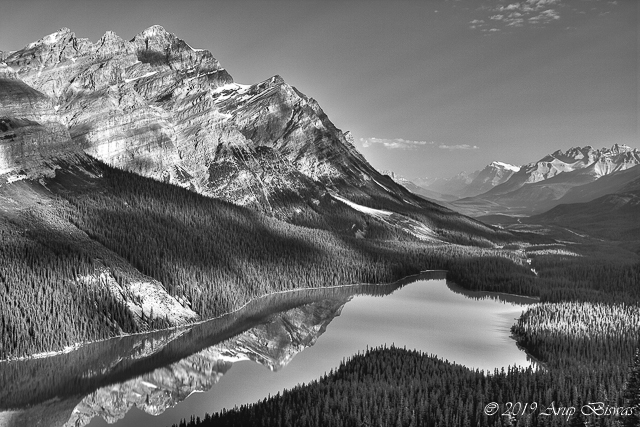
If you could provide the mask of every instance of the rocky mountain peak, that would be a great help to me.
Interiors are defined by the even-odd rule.
[[[496,161],[492,161],[490,165],[488,167],[499,169],[508,170],[512,170],[510,171],[517,172],[520,168],[520,166],[509,164],[504,162]]]
[[[212,55],[209,51],[202,49],[194,49],[181,39],[165,30],[161,25],[154,25],[137,34],[130,42],[133,46],[138,58],[141,62],[156,66],[169,65],[172,69],[182,71],[214,72],[222,68],[219,63]]]
[[[98,41],[95,46],[96,55],[101,56],[112,56],[117,53],[122,54],[128,54],[135,53],[132,44],[126,41],[112,31],[107,31]]]
[[[37,41],[32,43],[27,46],[32,47],[39,45],[50,45],[55,44],[62,40],[70,38],[75,38],[75,34],[67,27],[64,27],[50,34],[45,36]]]
[[[164,37],[162,38],[170,37],[177,38],[176,36],[166,31],[166,29],[160,25],[156,24],[151,26],[144,30],[135,37],[151,38],[152,37]]]
[[[609,151],[613,154],[615,155],[630,152],[638,152],[638,149],[634,148],[631,147],[625,144],[621,144],[621,145],[617,143],[613,145]]]

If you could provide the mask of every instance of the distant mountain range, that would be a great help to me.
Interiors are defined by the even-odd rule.
[[[560,204],[569,203],[587,202],[603,195],[615,192],[635,178],[639,172],[635,169],[640,163],[640,150],[624,145],[617,144],[609,148],[594,149],[590,146],[572,148],[564,152],[560,150],[548,155],[537,161],[518,167],[498,162],[494,162],[481,171],[470,174],[461,173],[450,179],[435,181],[425,187],[431,191],[450,191],[458,200],[447,200],[451,208],[472,216],[478,217],[495,214],[505,214],[528,215],[543,212]]]
[[[594,149],[590,146],[571,148],[565,152],[559,150],[537,161],[520,167],[500,162],[493,162],[482,170],[471,173],[462,172],[449,179],[416,179],[412,181],[390,171],[382,171],[410,191],[488,223],[503,224],[524,223],[545,224],[577,229],[597,236],[619,240],[640,240],[640,228],[635,224],[640,216],[640,149],[616,144],[609,148]]]
[[[417,178],[411,181],[391,171],[383,171],[381,172],[388,175],[397,182],[417,194],[439,201],[452,201],[460,198],[474,196],[485,192],[507,181],[513,174],[519,170],[519,166],[516,166],[498,161],[494,161],[483,169],[471,173],[461,172],[453,177],[449,178],[436,178],[432,179],[424,178]]]
[[[560,204],[546,212],[522,220],[522,222],[530,223],[558,225],[570,229],[578,230],[593,236],[608,239],[623,241],[640,241],[640,177],[640,165],[625,171],[608,175],[612,178],[607,180],[606,185],[598,186],[586,184],[580,187],[582,191],[569,194],[567,200],[583,198],[591,198],[603,192],[611,192],[586,202]],[[599,183],[606,180],[603,178],[591,184]],[[631,179],[623,185],[621,180]]]

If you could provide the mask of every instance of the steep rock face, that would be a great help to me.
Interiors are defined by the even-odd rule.
[[[180,140],[169,112],[152,103],[156,98],[180,89],[192,76],[205,76],[197,81],[204,90],[232,80],[209,52],[193,50],[185,43],[158,26],[154,26],[137,35],[130,43],[109,31],[95,44],[79,38],[66,27],[42,39],[9,56],[6,61],[26,83],[49,96],[58,109],[62,122],[67,125],[75,143],[88,153],[113,165],[156,178],[168,180],[170,176],[178,174],[181,182],[184,175],[178,165],[179,159],[176,144]]]
[[[158,25],[137,34],[129,43],[108,31],[95,45],[64,28],[10,55],[6,60],[28,84],[49,96],[55,104],[74,141],[88,153],[113,165],[156,178],[191,186],[198,191],[244,204],[258,204],[278,190],[308,187],[317,192],[311,182],[301,183],[300,173],[313,181],[331,183],[335,179],[350,180],[360,185],[363,179],[361,163],[366,163],[341,132],[334,127],[316,102],[300,93],[277,76],[252,86],[237,85],[210,52],[193,48]],[[344,161],[352,157],[356,162]]]
[[[58,157],[64,157],[75,152],[66,127],[60,121],[51,101],[47,96],[32,88],[22,81],[12,69],[4,64],[0,64],[0,175],[23,170],[29,171],[29,175],[35,175],[45,170],[44,163]]]
[[[228,73],[207,50],[196,49],[159,26],[152,26],[127,41],[108,31],[96,44],[78,37],[68,29],[64,28],[7,56],[6,61],[26,83],[49,97],[75,144],[89,154],[112,165],[145,175],[191,188],[195,191],[287,217],[283,200],[319,198],[330,188],[343,187],[355,197],[367,196],[371,192],[384,193],[385,189],[370,178],[378,174],[355,149],[348,133],[343,133],[332,124],[315,100],[304,95],[277,76],[252,86],[235,84]]]

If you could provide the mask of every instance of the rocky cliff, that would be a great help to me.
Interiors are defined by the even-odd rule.
[[[20,79],[13,69],[4,64],[0,64],[0,175],[6,175],[5,179],[13,180],[25,177],[51,173],[51,166],[47,167],[46,162],[52,162],[56,159],[79,153],[72,145],[68,130],[60,121],[56,113],[54,104],[49,97],[28,85]]]
[[[277,76],[253,85],[236,85],[230,75],[207,50],[196,49],[159,26],[152,26],[127,41],[108,31],[97,43],[78,37],[66,27],[5,57],[7,68],[24,81],[23,91],[33,97],[39,90],[43,106],[58,114],[47,114],[67,126],[74,146],[109,164],[155,178],[189,187],[201,193],[275,213],[285,209],[281,201],[288,197],[301,198],[323,192],[325,186],[371,187],[371,191],[385,191],[370,180],[378,175],[354,148],[348,136],[332,124],[315,100],[304,95]],[[6,165],[17,155],[12,152],[4,156]]]

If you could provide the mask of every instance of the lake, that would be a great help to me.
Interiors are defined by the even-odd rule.
[[[69,353],[47,358],[0,363],[0,381],[7,386],[0,393],[0,426],[61,426],[65,425],[122,426],[170,425],[193,415],[203,417],[205,413],[256,401],[301,383],[312,381],[335,368],[346,358],[370,347],[385,345],[416,349],[471,368],[491,371],[513,365],[528,366],[532,363],[510,337],[510,327],[528,305],[537,301],[532,298],[482,292],[469,292],[445,280],[445,272],[426,272],[389,285],[359,285],[281,293],[254,300],[242,309],[223,317],[184,328],[118,338],[88,345]]]

